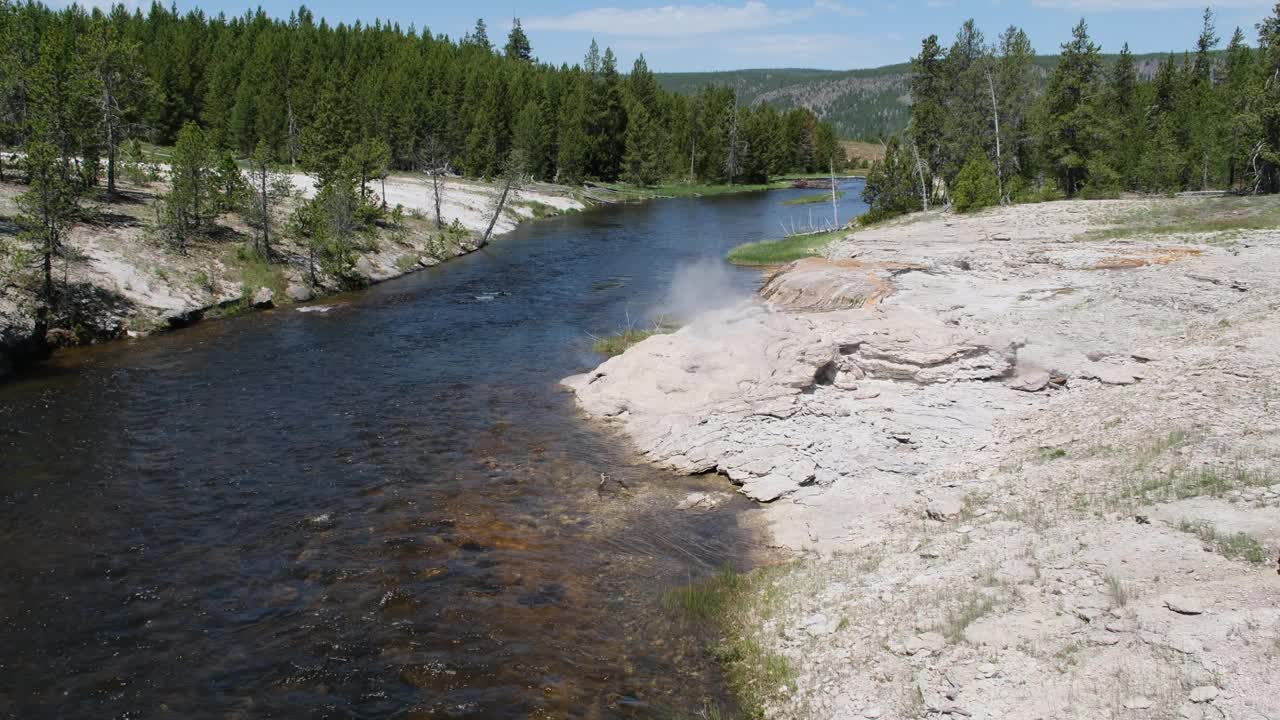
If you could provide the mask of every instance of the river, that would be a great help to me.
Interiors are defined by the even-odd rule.
[[[710,513],[673,510],[688,492],[729,490],[722,477],[684,478],[646,466],[619,437],[580,418],[558,380],[598,364],[591,337],[649,323],[671,308],[673,282],[719,297],[755,290],[762,275],[722,264],[727,249],[830,214],[830,205],[787,207],[781,201],[814,191],[784,191],[606,207],[523,225],[481,251],[430,270],[316,304],[215,321],[145,340],[65,352],[0,389],[0,716],[20,718],[357,718],[694,717],[706,707],[732,708],[716,668],[700,648],[707,632],[662,609],[663,592],[725,566],[746,564],[756,547],[749,504],[736,498]],[[862,211],[855,180],[841,203],[842,220]]]

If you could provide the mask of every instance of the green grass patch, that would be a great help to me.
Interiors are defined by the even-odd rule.
[[[1179,530],[1196,536],[1202,541],[1213,548],[1219,554],[1227,558],[1241,560],[1254,564],[1263,564],[1267,559],[1265,548],[1254,538],[1244,533],[1228,534],[1220,534],[1212,523],[1201,521],[1192,521],[1184,519],[1178,525]]]
[[[407,273],[417,268],[419,265],[420,255],[409,253],[399,256],[396,260],[395,265],[398,270],[403,273]]]
[[[622,354],[633,346],[654,335],[665,332],[661,327],[647,330],[637,329],[629,329],[606,336],[595,338],[593,345],[594,351],[611,357]]]
[[[794,236],[779,240],[763,241],[741,245],[732,249],[728,254],[728,261],[736,265],[755,266],[765,266],[785,264],[800,259],[817,255],[833,241],[844,237],[849,234],[845,229],[829,232]]]
[[[562,214],[560,210],[554,206],[536,201],[528,201],[522,204],[531,211],[534,219],[542,219],[556,216]]]
[[[1280,226],[1280,203],[1273,196],[1261,197],[1230,197],[1156,201],[1143,208],[1115,214],[1103,221],[1117,226],[1089,231],[1079,237],[1084,240],[1107,240],[1149,235],[1168,235],[1210,233],[1225,233],[1253,230],[1268,230]]]
[[[234,264],[239,271],[241,284],[241,293],[246,305],[258,288],[266,287],[272,290],[277,301],[284,299],[287,283],[282,267],[271,263],[260,255],[249,245],[242,245],[235,250]]]
[[[779,582],[787,571],[787,566],[773,566],[746,573],[726,569],[703,581],[672,590],[664,598],[665,608],[681,615],[697,627],[714,627],[720,639],[712,646],[712,654],[723,669],[729,688],[739,700],[744,718],[763,718],[765,700],[784,686],[793,687],[796,674],[785,657],[770,650],[756,635],[759,620],[774,613],[780,597]]]
[[[823,192],[798,197],[784,201],[782,205],[793,206],[825,203],[832,201],[832,194],[829,192]],[[843,198],[847,194],[843,191],[837,191],[835,194],[836,199]]]

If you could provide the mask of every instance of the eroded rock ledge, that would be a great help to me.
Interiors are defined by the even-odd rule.
[[[875,233],[859,233],[836,253],[859,256],[800,260],[771,278],[756,301],[704,315],[675,334],[653,337],[590,373],[565,380],[589,415],[615,420],[653,462],[687,473],[722,471],[753,499],[771,501],[812,483],[825,484],[873,469],[893,473],[913,472],[941,461],[933,455],[989,443],[992,416],[1039,402],[1027,393],[1053,392],[1084,383],[1131,384],[1141,380],[1145,349],[1161,334],[1159,326],[1134,326],[1121,335],[1108,332],[1108,321],[1133,315],[1147,303],[1202,301],[1207,288],[1186,275],[1170,273],[1150,297],[1136,298],[1127,286],[1140,264],[1123,264],[1124,270],[1099,270],[1122,258],[1152,257],[1152,268],[1164,268],[1171,253],[1157,245],[1119,248],[1084,242],[1064,248],[1062,240],[912,237],[910,242],[877,243]]]
[[[593,372],[567,381],[587,413],[615,423],[655,461],[688,472],[717,470],[769,505],[765,514],[776,545],[802,552],[759,598],[746,598],[732,609],[748,636],[794,672],[794,682],[765,692],[766,717],[778,719],[1061,718],[1280,718],[1280,618],[1277,555],[1280,551],[1280,383],[1280,230],[1236,230],[1206,234],[1087,233],[1120,217],[1219,219],[1277,209],[1274,198],[1215,201],[1151,200],[1003,208],[974,216],[933,215],[860,232],[829,249],[830,259],[804,260],[770,279],[759,300],[704,317],[673,335],[648,340]]]

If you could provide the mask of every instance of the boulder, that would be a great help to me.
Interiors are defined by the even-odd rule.
[[[1219,692],[1217,688],[1213,686],[1200,686],[1193,689],[1190,694],[1189,699],[1194,703],[1206,703],[1211,702],[1217,698]]]
[[[355,264],[355,271],[360,275],[369,279],[373,279],[375,275],[374,267],[371,261],[366,257],[360,257]]]
[[[1021,372],[1009,382],[1008,386],[1012,389],[1025,392],[1038,392],[1046,388],[1049,384],[1051,380],[1051,376],[1049,372],[1044,370],[1030,370],[1032,371]]]
[[[251,301],[253,307],[257,309],[268,309],[274,307],[274,293],[270,288],[264,287],[260,287],[253,295]]]
[[[941,651],[946,645],[946,640],[944,636],[936,632],[927,632],[908,639],[903,644],[903,648],[906,654],[914,655],[922,653],[932,654]]]
[[[1170,610],[1178,614],[1191,616],[1203,614],[1205,610],[1204,606],[1197,601],[1178,595],[1167,595],[1162,598],[1163,605]]]
[[[296,302],[306,302],[313,299],[314,295],[311,289],[303,284],[291,283],[286,290],[286,294],[291,301]]]
[[[934,521],[945,522],[957,519],[963,511],[963,499],[956,495],[940,495],[930,499],[926,508],[926,516]]]

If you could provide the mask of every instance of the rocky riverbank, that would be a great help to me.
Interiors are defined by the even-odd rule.
[[[748,626],[755,642],[787,660],[789,682],[754,688],[771,718],[1280,718],[1280,580],[1276,566],[1280,537],[1280,394],[1280,230],[1280,204],[1271,198],[1197,198],[1058,203],[1002,208],[971,216],[928,213],[858,232],[830,246],[826,257],[803,261],[774,274],[756,302],[704,315],[674,334],[652,337],[587,374],[565,380],[589,415],[614,422],[653,462],[687,472],[717,471],[767,507],[775,543],[798,559],[766,584],[769,602],[752,603]]]
[[[76,226],[67,241],[67,259],[56,264],[66,290],[52,327],[36,327],[34,284],[17,254],[16,198],[24,186],[0,182],[0,252],[0,289],[0,379],[14,371],[16,365],[47,353],[51,348],[141,336],[190,324],[210,315],[303,302],[343,289],[330,281],[311,282],[307,247],[279,231],[273,247],[279,257],[269,265],[246,251],[252,232],[237,215],[225,214],[217,220],[218,232],[191,243],[184,253],[155,236],[156,201],[164,189],[162,183],[124,185],[120,198],[86,203],[86,221]],[[402,205],[405,215],[399,224],[386,223],[356,251],[355,272],[362,284],[384,281],[477,250],[491,215],[498,189],[492,185],[453,178],[445,180],[440,214],[450,229],[436,229],[430,181],[410,175],[393,175],[383,185],[371,182],[370,188],[386,195],[388,206]],[[538,184],[517,192],[495,226],[495,235],[511,231],[520,221],[585,208],[582,195],[567,187]],[[311,180],[302,174],[291,177],[299,195],[288,206],[312,193]]]

